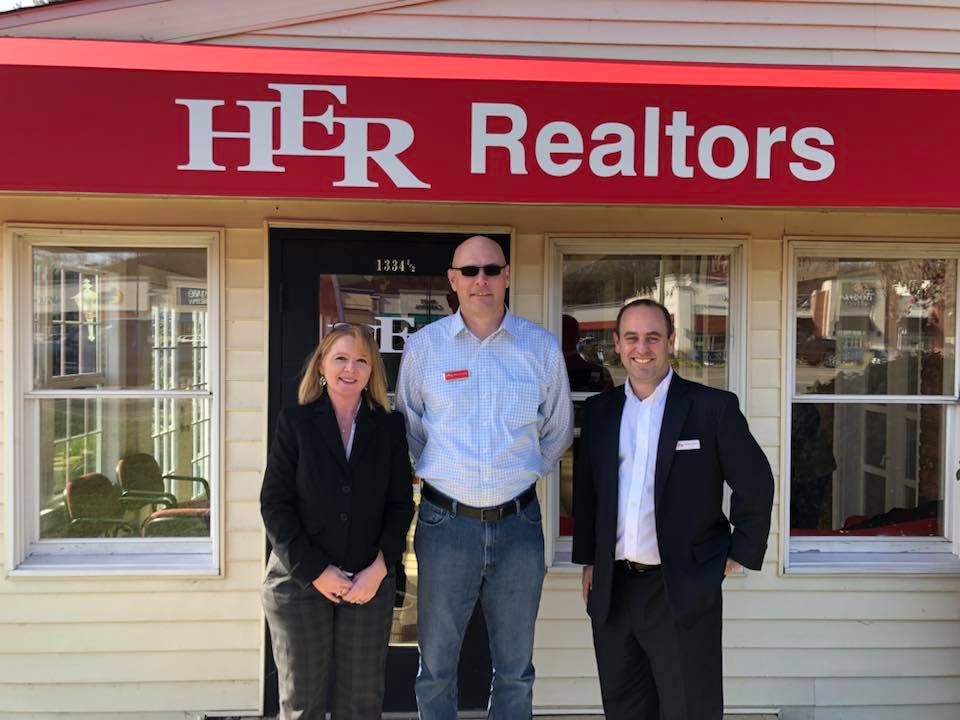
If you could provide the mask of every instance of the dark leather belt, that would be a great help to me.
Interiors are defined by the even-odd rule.
[[[479,520],[483,522],[494,522],[512,516],[527,506],[536,496],[535,486],[531,485],[528,489],[513,499],[497,506],[487,507],[476,507],[467,505],[454,500],[428,485],[424,483],[421,489],[421,496],[437,506],[457,515]]]
[[[639,574],[649,573],[650,572],[660,570],[661,565],[648,565],[624,559],[616,560],[616,566],[628,572]]]

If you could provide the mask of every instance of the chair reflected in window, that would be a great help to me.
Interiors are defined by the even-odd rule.
[[[156,511],[145,519],[141,528],[142,537],[208,537],[210,533],[210,508],[172,508]]]
[[[128,510],[138,511],[149,506],[151,511],[141,524],[141,534],[145,537],[208,537],[210,533],[210,495],[209,484],[205,478],[168,473],[163,474],[155,458],[147,453],[134,453],[118,460],[116,471],[120,489],[120,500]],[[182,487],[191,486],[191,496],[182,499],[167,488]]]
[[[170,508],[209,508],[210,504],[209,483],[203,478],[169,473],[163,474],[155,458],[147,453],[135,453],[120,459],[117,464],[116,470],[121,492],[121,500],[128,508],[135,509],[149,505]],[[193,494],[187,499],[178,499],[178,495],[168,490],[168,481],[173,488],[177,482],[182,487],[188,483],[192,486]]]
[[[118,537],[124,535],[130,535],[136,532],[134,526],[127,522],[125,508],[120,499],[120,491],[105,475],[98,473],[88,473],[69,479],[64,488],[65,507],[69,524],[68,529],[70,535],[77,537]]]

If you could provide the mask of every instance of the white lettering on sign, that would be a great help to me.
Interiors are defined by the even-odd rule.
[[[821,127],[800,127],[788,135],[787,127],[757,127],[749,131],[731,125],[719,124],[701,130],[689,123],[687,111],[672,111],[668,125],[662,123],[660,107],[645,107],[644,112],[642,149],[643,177],[660,177],[659,157],[661,139],[669,143],[670,171],[676,178],[692,178],[698,172],[720,181],[739,177],[751,167],[754,179],[771,179],[771,163],[775,145],[785,143],[793,157],[785,167],[793,177],[804,182],[818,182],[829,178],[835,170],[835,157],[827,148],[834,146],[833,134]],[[546,123],[537,131],[534,144],[536,162],[544,173],[557,177],[570,175],[582,166],[585,134],[596,144],[588,150],[588,168],[596,177],[636,176],[637,134],[632,126],[619,122],[602,122],[586,133],[570,122],[555,120]],[[529,127],[526,113],[520,106],[508,103],[473,103],[471,115],[471,174],[487,174],[488,154],[497,150],[507,150],[511,175],[526,175],[526,152],[523,141]],[[716,162],[717,147],[727,150],[725,163]],[[696,152],[688,153],[692,141]]]
[[[334,104],[347,105],[347,86],[271,83],[267,87],[278,94],[279,100],[271,101],[238,100],[235,105],[246,108],[249,120],[248,129],[244,131],[214,130],[213,111],[227,102],[219,99],[176,99],[175,103],[188,108],[188,163],[177,166],[179,170],[196,171],[226,171],[226,167],[215,162],[213,155],[215,139],[236,139],[248,141],[249,161],[236,170],[250,172],[284,172],[285,168],[274,160],[279,156],[329,156],[343,158],[343,178],[332,183],[339,187],[378,187],[379,183],[369,178],[370,162],[376,164],[397,188],[430,188],[429,184],[418,179],[399,157],[414,143],[414,131],[409,122],[394,118],[370,118],[344,117],[335,114]],[[332,136],[336,126],[343,127],[343,139],[336,147],[319,149],[306,147],[303,131],[308,123],[317,125]],[[330,103],[320,115],[307,115],[303,105],[306,93],[321,93],[327,95]],[[377,127],[386,130],[386,144],[379,148],[371,148],[371,129]],[[280,147],[273,148],[274,114],[279,109]]]
[[[388,316],[375,316],[380,323],[379,327],[373,328],[376,333],[379,329],[380,353],[397,353],[402,352],[402,348],[394,350],[393,343],[394,338],[402,338],[404,345],[409,333],[407,327],[400,327],[400,323],[413,327],[415,320],[413,317],[406,316],[402,317]]]

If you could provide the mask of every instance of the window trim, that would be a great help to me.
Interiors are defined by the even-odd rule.
[[[564,256],[572,254],[675,255],[694,255],[727,254],[731,255],[730,274],[728,369],[729,390],[738,396],[741,408],[745,411],[747,360],[749,341],[748,309],[749,287],[749,235],[717,235],[679,234],[669,238],[666,234],[622,234],[546,233],[545,238],[543,313],[547,328],[560,340],[562,323],[562,276]],[[543,483],[545,499],[545,554],[548,567],[554,572],[580,568],[571,562],[572,538],[559,537],[559,468],[555,467]],[[574,392],[574,400],[596,393]]]
[[[781,422],[780,523],[780,571],[788,575],[960,575],[960,483],[954,482],[954,473],[960,465],[960,440],[956,438],[960,424],[960,352],[954,352],[954,395],[825,395],[796,392],[796,334],[793,330],[796,317],[796,272],[798,257],[863,257],[867,259],[946,258],[958,261],[954,337],[960,339],[960,251],[957,238],[922,238],[894,237],[866,239],[853,237],[846,239],[838,237],[784,236],[784,254],[782,326],[783,377]],[[944,405],[944,538],[910,538],[807,536],[795,539],[790,536],[791,450],[791,408],[794,402],[811,403],[914,404]]]
[[[7,540],[6,574],[10,576],[221,576],[223,564],[223,472],[221,426],[224,404],[221,375],[223,349],[220,336],[223,289],[222,228],[186,228],[102,227],[73,225],[11,224],[4,226],[4,291],[6,356],[5,361],[6,379],[6,472],[5,523]],[[84,390],[33,387],[32,299],[32,247],[75,246],[95,248],[206,248],[208,296],[208,391],[134,389]],[[211,534],[209,539],[175,538],[115,538],[106,542],[97,538],[40,540],[37,507],[39,495],[37,476],[27,471],[39,450],[39,437],[25,431],[29,401],[67,397],[142,399],[173,396],[188,398],[202,397],[210,399]]]

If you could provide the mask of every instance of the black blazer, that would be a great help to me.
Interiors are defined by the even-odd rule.
[[[286,408],[281,412],[271,448],[260,496],[262,516],[274,553],[293,578],[306,588],[332,563],[351,573],[364,569],[375,559],[378,549],[382,551],[388,571],[401,559],[414,509],[412,494],[412,476],[403,418],[399,413],[370,408],[364,400],[359,408],[350,460],[346,458],[333,407],[326,394],[310,405]]]
[[[668,600],[681,623],[689,626],[712,605],[720,588],[728,555],[750,569],[761,569],[770,527],[774,484],[769,462],[751,434],[734,394],[681,379],[675,372],[668,389],[657,453],[655,477],[655,510],[658,543]],[[574,513],[573,562],[594,566],[592,590],[587,610],[594,619],[604,623],[609,611],[614,565],[618,504],[619,435],[625,394],[622,386],[590,398],[585,404],[578,456],[574,472]],[[723,485],[725,481],[733,490],[729,521],[722,511]],[[699,440],[699,449],[676,450],[678,440]]]

